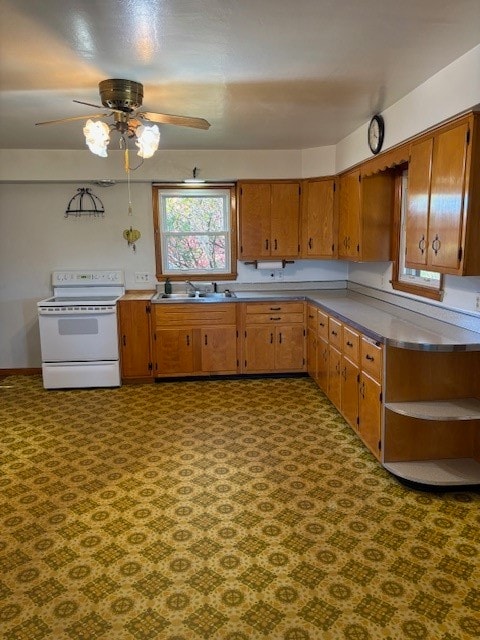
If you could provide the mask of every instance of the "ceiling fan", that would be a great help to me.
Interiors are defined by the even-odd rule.
[[[143,100],[143,84],[134,81],[123,79],[109,79],[99,82],[99,91],[102,105],[93,104],[75,99],[75,103],[81,104],[100,109],[109,108],[108,112],[66,118],[36,123],[36,125],[48,125],[79,120],[88,120],[84,132],[90,150],[98,155],[106,156],[106,147],[108,143],[110,131],[118,131],[122,136],[133,137],[137,136],[138,140],[136,143],[140,150],[138,154],[143,158],[151,156],[158,147],[160,134],[156,125],[148,126],[148,123],[157,123],[189,127],[207,130],[210,126],[208,121],[202,118],[157,113],[137,110],[141,107]],[[103,122],[94,123],[92,119],[100,119],[113,116],[115,121],[109,125]],[[154,148],[151,152],[151,145],[152,139]]]

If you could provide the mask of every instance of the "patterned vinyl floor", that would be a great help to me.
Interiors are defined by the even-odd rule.
[[[384,471],[309,378],[207,381],[130,386],[109,390],[44,391],[39,377],[12,376],[0,382],[0,636],[6,640],[151,640],[273,640],[386,639],[467,640],[480,637],[480,496],[472,492],[433,494],[406,489]]]

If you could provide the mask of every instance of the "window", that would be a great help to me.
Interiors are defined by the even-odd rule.
[[[192,187],[180,185],[154,186],[154,218],[157,264],[157,274],[169,277],[207,279],[217,276],[223,279],[230,279],[235,276],[233,265],[236,265],[235,228],[235,190],[233,185],[205,185]]]
[[[443,275],[432,271],[412,269],[405,266],[406,221],[406,211],[408,192],[408,173],[406,169],[397,178],[396,201],[396,212],[398,232],[397,249],[397,254],[393,269],[392,285],[394,289],[400,290],[417,295],[437,300],[441,300],[443,295]]]

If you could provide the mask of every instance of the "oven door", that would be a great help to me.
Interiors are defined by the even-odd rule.
[[[57,308],[53,310],[39,308],[39,324],[42,359],[43,362],[79,362],[119,360],[116,306],[87,311]]]

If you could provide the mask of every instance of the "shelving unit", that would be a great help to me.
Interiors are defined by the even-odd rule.
[[[388,471],[402,479],[410,482],[433,486],[480,486],[480,364],[480,351],[424,351],[389,347],[387,351],[383,465]]]

